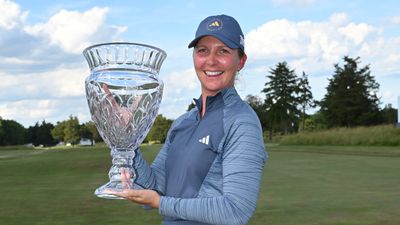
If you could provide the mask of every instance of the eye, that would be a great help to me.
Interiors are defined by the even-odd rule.
[[[203,47],[200,47],[196,48],[196,53],[201,53],[199,54],[203,53],[206,53],[207,51],[207,49]]]
[[[222,48],[219,50],[220,54],[230,54],[231,50],[230,52],[230,49],[224,48]]]

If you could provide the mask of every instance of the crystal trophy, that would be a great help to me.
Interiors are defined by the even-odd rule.
[[[162,97],[163,83],[158,77],[160,68],[167,54],[161,49],[148,45],[135,43],[118,42],[93,45],[85,49],[83,54],[90,68],[90,74],[85,81],[86,96],[92,118],[100,135],[111,150],[112,164],[109,173],[109,182],[96,189],[95,193],[98,197],[112,199],[123,199],[108,192],[118,192],[128,188],[132,188],[134,180],[136,176],[135,171],[132,167],[135,151],[144,139],[156,118]],[[121,181],[122,173],[128,173],[130,179],[128,183]]]

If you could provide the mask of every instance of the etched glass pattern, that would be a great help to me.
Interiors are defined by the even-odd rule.
[[[95,194],[100,197],[114,199],[121,199],[113,195],[108,194],[106,190],[119,191],[126,188],[131,188],[136,175],[132,166],[135,151],[147,134],[154,121],[158,111],[162,96],[163,86],[162,81],[157,77],[162,63],[166,57],[166,53],[162,50],[151,46],[133,43],[106,43],[89,47],[83,52],[91,71],[85,82],[87,100],[92,118],[102,138],[111,150],[112,162],[112,166],[109,172],[110,181],[96,190]],[[129,172],[130,182],[121,182],[121,171]]]

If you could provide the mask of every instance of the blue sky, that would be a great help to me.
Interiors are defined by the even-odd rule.
[[[390,103],[397,109],[397,96],[400,96],[400,3],[396,0],[388,0],[383,2],[368,0],[345,1],[311,0],[185,1],[181,0],[167,1],[138,1],[126,0],[106,1],[102,0],[72,1],[51,1],[47,0],[23,1],[0,0],[0,116],[4,119],[13,119],[27,127],[43,120],[53,123],[67,119],[69,115],[77,116],[82,123],[90,120],[84,89],[84,79],[89,75],[89,69],[81,53],[84,48],[90,45],[104,42],[123,41],[143,43],[153,45],[165,50],[168,56],[161,69],[160,78],[166,83],[160,113],[169,118],[174,119],[185,111],[193,98],[200,95],[200,87],[192,66],[191,50],[186,47],[193,38],[198,23],[208,15],[225,14],[233,16],[239,21],[245,34],[246,51],[248,58],[246,67],[241,72],[236,86],[242,98],[250,94],[263,97],[261,91],[267,81],[265,76],[278,62],[287,61],[289,66],[300,75],[303,71],[308,75],[314,98],[320,100],[325,95],[328,82],[333,73],[335,63],[342,64],[342,58],[347,55],[354,58],[361,56],[361,67],[370,64],[372,74],[380,85],[381,108]]]

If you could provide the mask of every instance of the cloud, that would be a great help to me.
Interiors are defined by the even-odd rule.
[[[283,58],[289,59],[293,58],[312,57],[317,60],[328,61],[332,62],[338,60],[342,55],[347,54],[350,49],[340,41],[345,39],[343,37],[339,39],[337,29],[326,22],[320,23],[316,23],[309,21],[293,22],[286,19],[270,21],[247,34],[246,41],[246,46],[248,54],[251,60],[257,60]]]
[[[0,116],[5,119],[13,119],[26,126],[33,125],[32,121],[44,120],[54,122],[65,120],[70,114],[77,115],[81,121],[89,120],[89,115],[85,94],[84,81],[89,74],[89,69],[81,53],[84,48],[96,43],[118,41],[122,33],[126,31],[126,27],[105,24],[109,8],[94,7],[83,12],[75,11],[61,10],[42,23],[30,25],[24,24],[29,12],[22,12],[19,5],[13,2],[0,0]]]
[[[346,13],[335,13],[325,20],[321,21],[293,21],[286,19],[280,19],[268,21],[246,34],[246,50],[248,57],[247,71],[251,72],[249,76],[244,76],[253,93],[257,95],[264,88],[265,76],[278,62],[284,61],[300,75],[303,71],[308,75],[314,98],[318,100],[324,96],[329,79],[334,73],[334,64],[343,64],[342,58],[347,55],[354,58],[360,56],[360,67],[370,64],[371,74],[381,86],[379,93],[384,104],[396,102],[394,97],[398,92],[398,79],[400,68],[400,37],[384,37],[384,27],[375,26],[367,23],[360,23],[352,22]],[[253,74],[263,74],[264,76],[253,76]],[[399,22],[394,17],[391,22]]]
[[[160,109],[160,113],[169,118],[175,119],[187,110],[188,106],[192,101],[193,97],[198,97],[200,94],[200,85],[197,77],[195,72],[193,68],[184,70],[176,71],[169,74],[165,77],[160,77],[164,82],[164,90],[163,99],[161,103]]]
[[[335,13],[331,15],[329,19],[329,22],[335,26],[339,26],[343,24],[348,21],[348,17],[346,13]]]
[[[393,24],[400,25],[400,16],[395,16],[394,17],[393,16],[391,20]]]
[[[376,27],[365,23],[359,23],[349,22],[346,13],[338,13],[332,15],[328,20],[319,22],[307,21],[301,21],[297,22],[284,19],[274,20],[270,21],[251,31],[246,36],[246,50],[250,61],[257,62],[274,61],[274,65],[280,60],[285,60],[298,71],[305,70],[314,73],[325,73],[332,70],[333,64],[339,63],[346,54],[352,57],[360,56],[362,61],[366,63],[373,63],[377,65],[379,69],[380,75],[391,72],[389,70],[393,71],[393,65],[395,65],[395,69],[400,70],[400,65],[391,63],[390,66],[387,62],[398,59],[400,50],[398,39],[385,39],[383,35],[383,28]]]
[[[15,74],[26,73],[26,71],[35,72],[42,72],[56,68],[63,64],[79,63],[82,59],[81,54],[82,50],[90,45],[103,42],[121,41],[120,37],[128,28],[120,26],[109,25],[105,23],[109,8],[94,7],[83,12],[62,10],[50,17],[46,22],[27,26],[24,22],[28,12],[22,12],[17,4],[9,1],[0,1],[1,10],[6,10],[7,12],[0,16],[0,70],[4,72]]]
[[[18,4],[8,0],[0,0],[0,28],[3,28],[7,30],[10,30],[18,26],[23,23],[28,15],[28,11],[22,12]]]
[[[29,73],[18,76],[11,74],[0,73],[1,80],[0,87],[0,101],[17,101],[21,99],[32,99],[55,98],[55,99],[64,98],[82,97],[85,95],[84,88],[84,81],[87,75],[89,75],[89,70],[83,66],[76,68],[70,68],[62,67],[49,71],[41,73]]]
[[[33,36],[38,36],[49,40],[51,44],[59,46],[66,52],[79,54],[84,48],[89,46],[94,40],[101,39],[105,37],[104,31],[108,30],[107,35],[111,41],[120,34],[126,31],[126,27],[117,27],[117,26],[105,28],[103,26],[109,9],[106,7],[103,8],[95,7],[84,12],[62,10],[53,16],[45,23],[26,27],[25,31]]]
[[[199,90],[199,82],[195,72],[193,68],[181,71],[176,71],[169,74],[164,80],[167,93],[166,94],[171,95],[183,93],[189,92],[187,91]]]
[[[51,115],[51,114],[55,112],[54,107],[51,107],[52,102],[48,99],[44,99],[40,100],[34,100],[36,101],[28,100],[22,100],[0,105],[0,110],[2,113],[2,117],[6,118],[10,117],[17,118],[27,117],[25,118],[45,118]]]
[[[16,76],[9,74],[0,73],[1,82],[0,83],[0,116],[4,119],[13,119],[27,127],[33,125],[34,121],[36,122],[44,120],[54,123],[65,120],[71,115],[75,115],[83,122],[88,121],[90,116],[86,102],[84,82],[89,73],[89,68],[83,67],[71,68],[61,67],[50,71],[39,73],[29,73],[24,75]]]
[[[349,40],[353,42],[354,42],[355,45],[359,45],[365,41],[366,37],[370,34],[374,33],[379,35],[380,30],[376,28],[363,23],[358,24],[352,23],[349,24],[343,27],[338,28],[339,33],[340,33]]]
[[[58,66],[63,63],[69,63],[75,60],[76,56],[65,52],[56,46],[52,46],[48,45],[48,41],[29,35],[21,29],[15,29],[8,31],[0,28],[0,71],[16,75],[28,73],[27,71],[31,72],[46,71]]]
[[[35,122],[39,122],[44,120],[51,123],[56,124],[56,122],[65,120],[71,115],[78,116],[79,120],[82,122],[88,121],[90,118],[90,114],[86,103],[84,98],[71,99],[67,101],[64,99],[52,99],[45,98],[41,99],[25,99],[17,101],[9,102],[0,104],[0,110],[2,119],[11,119],[16,121],[20,123],[26,127],[33,126]]]

